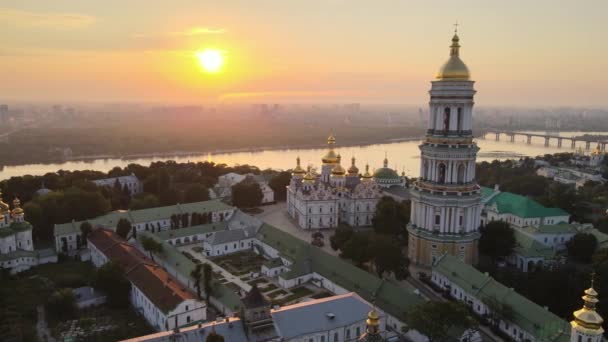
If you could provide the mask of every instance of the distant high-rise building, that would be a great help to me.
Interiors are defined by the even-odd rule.
[[[417,264],[429,266],[438,258],[445,253],[456,256],[467,263],[477,263],[480,219],[482,209],[480,188],[475,181],[475,167],[476,155],[479,149],[473,141],[472,130],[472,115],[475,92],[468,68],[459,57],[459,36],[455,34],[452,41],[449,60],[442,66],[430,91],[430,108],[428,128],[425,140],[420,144],[421,156],[420,176],[411,191],[411,221],[408,227],[409,234],[408,251],[410,260]]]

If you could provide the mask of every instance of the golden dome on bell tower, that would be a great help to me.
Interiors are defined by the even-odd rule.
[[[573,338],[576,334],[582,334],[586,336],[596,336],[600,341],[604,331],[602,327],[603,319],[596,311],[596,306],[599,301],[598,298],[598,294],[593,287],[593,281],[592,279],[591,287],[584,291],[584,295],[582,298],[584,302],[584,305],[582,309],[578,310],[573,313],[574,319],[571,323],[572,330],[571,334]]]
[[[470,79],[470,73],[468,68],[464,62],[460,59],[459,52],[460,46],[459,41],[459,37],[456,29],[454,35],[452,39],[452,44],[450,47],[450,56],[448,60],[443,65],[440,69],[436,76],[437,80],[444,80],[448,81],[453,80],[457,81],[468,80]]]

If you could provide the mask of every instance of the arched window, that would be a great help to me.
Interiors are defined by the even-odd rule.
[[[450,122],[450,108],[448,107],[447,106],[444,110],[444,117],[443,128],[444,134],[448,135],[446,134],[448,133],[450,126],[449,128]]]
[[[461,184],[465,182],[465,168],[464,164],[459,164],[457,172],[457,182]]]
[[[442,184],[445,183],[446,173],[446,165],[442,163],[440,163],[438,167],[438,183]]]

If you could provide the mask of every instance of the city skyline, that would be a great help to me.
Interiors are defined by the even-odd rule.
[[[600,17],[608,8],[608,4],[601,1],[587,1],[584,7],[573,3],[556,6],[550,1],[497,3],[488,4],[481,1],[414,3],[387,1],[376,3],[361,1],[312,1],[298,4],[275,1],[257,1],[254,5],[240,1],[210,2],[181,1],[171,5],[159,2],[95,3],[62,0],[45,3],[27,1],[0,3],[0,30],[4,44],[0,51],[0,70],[8,81],[0,86],[5,101],[68,101],[195,103],[269,102],[368,103],[386,103],[424,105],[426,92],[440,65],[447,59],[454,23],[458,21],[462,48],[461,55],[469,67],[480,94],[479,105],[542,106],[608,106],[602,92],[605,87],[602,70],[608,70],[607,47],[599,43],[608,26]],[[220,51],[225,61],[220,73],[207,73],[200,69],[197,53],[208,49]]]

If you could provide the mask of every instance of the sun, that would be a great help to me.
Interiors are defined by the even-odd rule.
[[[224,58],[221,51],[213,49],[204,49],[206,50],[199,51],[195,53],[197,59],[200,65],[205,72],[212,73],[220,72],[224,63]]]

